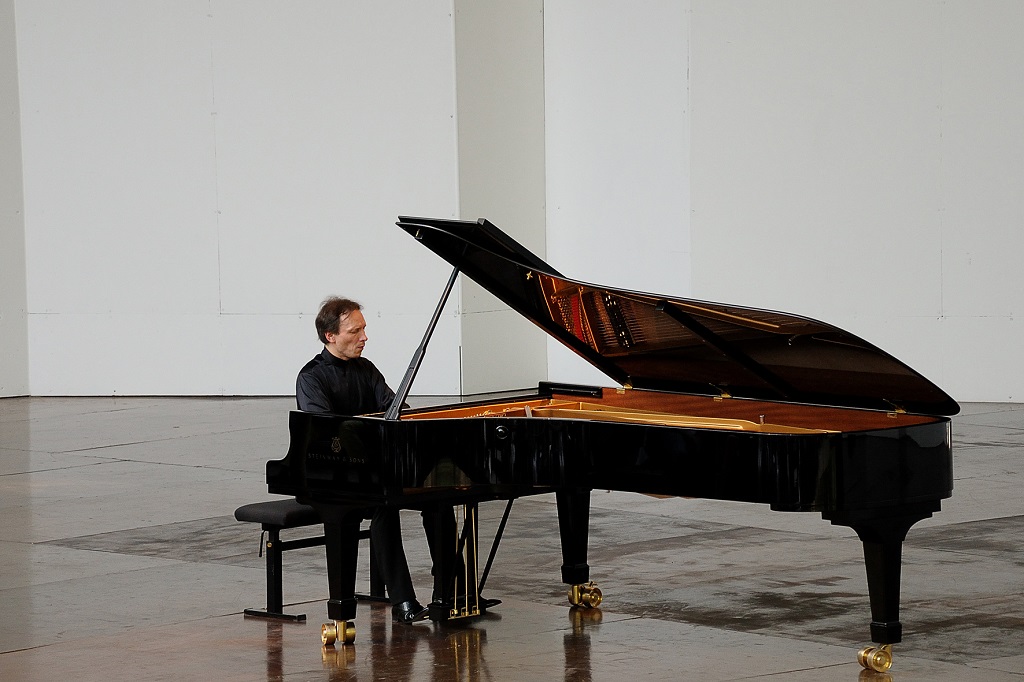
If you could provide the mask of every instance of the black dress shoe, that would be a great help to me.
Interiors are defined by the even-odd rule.
[[[414,599],[393,605],[392,610],[392,618],[394,622],[409,624],[426,619],[429,614],[429,609],[423,606]]]

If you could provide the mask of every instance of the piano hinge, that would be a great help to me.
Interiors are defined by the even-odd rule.
[[[884,399],[883,400],[887,403],[893,408],[887,413],[890,418],[895,418],[899,415],[906,414],[906,410],[901,406]]]

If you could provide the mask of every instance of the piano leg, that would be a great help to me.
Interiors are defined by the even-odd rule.
[[[563,563],[561,569],[562,581],[570,586],[568,598],[572,606],[597,607],[603,599],[601,591],[589,578],[589,566],[587,559],[589,532],[590,489],[556,490],[556,498]]]
[[[335,622],[322,625],[322,640],[325,645],[331,645],[338,640],[344,643],[351,643],[355,636],[355,627],[353,622],[356,612],[355,588],[361,513],[349,513],[336,515],[324,514],[325,518],[335,518],[339,520],[325,521],[324,528],[329,588],[328,617]]]
[[[866,515],[839,515],[829,518],[833,524],[850,526],[857,533],[863,544],[872,621],[870,625],[871,640],[880,647],[868,647],[860,651],[858,659],[863,667],[882,672],[888,669],[892,663],[891,646],[902,641],[902,625],[899,619],[902,558],[902,545],[911,526],[919,521],[930,517],[939,505],[935,502],[904,509],[900,515],[870,517]]]
[[[561,568],[562,582],[571,585],[589,582],[589,566],[587,562],[590,501],[590,490],[557,490],[556,499],[563,563]]]

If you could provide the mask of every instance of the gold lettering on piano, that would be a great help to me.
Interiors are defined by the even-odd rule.
[[[306,460],[312,462],[320,461],[324,462],[363,465],[367,463],[367,457],[352,455],[344,451],[341,453],[325,453],[309,450],[306,454]]]

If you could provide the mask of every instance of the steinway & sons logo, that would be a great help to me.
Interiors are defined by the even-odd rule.
[[[307,461],[332,462],[359,465],[367,463],[366,457],[354,454],[345,448],[341,437],[335,436],[330,439],[329,446],[326,441],[320,441],[319,445],[312,443],[307,451],[306,456]]]

